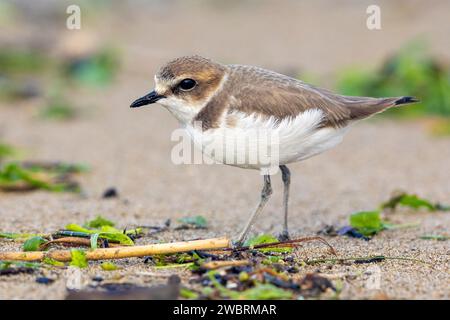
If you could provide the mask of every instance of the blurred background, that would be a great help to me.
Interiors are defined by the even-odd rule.
[[[189,1],[185,0],[119,1],[1,0],[0,5],[0,157],[4,181],[27,173],[4,169],[16,159],[77,162],[88,164],[92,171],[81,179],[87,200],[77,201],[65,197],[54,199],[44,193],[28,194],[20,198],[13,193],[1,194],[3,213],[9,222],[61,223],[53,217],[55,212],[86,215],[104,210],[134,220],[174,215],[187,211],[199,211],[214,214],[226,212],[237,217],[251,208],[258,197],[260,181],[259,174],[221,166],[174,166],[169,159],[174,142],[170,141],[170,134],[178,125],[168,112],[159,106],[130,110],[130,102],[153,89],[153,74],[166,61],[182,55],[199,54],[221,62],[256,65],[277,71],[348,95],[383,96],[411,95],[419,97],[422,103],[388,112],[356,127],[344,144],[326,155],[295,165],[300,177],[293,183],[299,191],[293,198],[294,210],[306,214],[313,209],[319,221],[333,207],[338,219],[354,209],[364,208],[380,200],[397,187],[422,192],[435,198],[449,196],[448,162],[450,145],[450,19],[450,2],[445,0],[361,1],[273,1],[267,0]],[[128,200],[129,207],[96,201],[107,187],[113,187]],[[366,7],[376,3],[381,9],[381,30],[368,30]],[[66,27],[68,6],[74,4],[81,8],[81,29],[71,31]],[[313,195],[323,193],[324,185],[334,190],[326,200]],[[29,216],[30,208],[39,212],[25,219],[17,211]],[[229,222],[224,228],[234,233],[234,222]],[[344,202],[338,200],[343,194],[353,194]],[[272,214],[265,217],[273,224],[277,220]],[[278,200],[268,211],[278,211]]]

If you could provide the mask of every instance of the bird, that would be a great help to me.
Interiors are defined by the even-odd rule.
[[[291,176],[288,164],[304,160],[319,154],[338,145],[353,124],[392,107],[397,107],[420,101],[416,97],[406,96],[381,98],[350,96],[341,95],[282,74],[255,66],[232,64],[223,64],[198,55],[180,57],[170,61],[161,67],[154,77],[155,87],[151,92],[131,103],[130,108],[137,108],[157,102],[164,107],[175,117],[194,143],[206,155],[219,163],[249,169],[260,169],[263,176],[263,184],[258,205],[249,218],[234,245],[238,247],[243,245],[250,231],[272,194],[271,177],[274,172],[267,168],[280,168],[283,185],[283,231],[279,236],[279,240],[287,240],[290,236],[288,226],[288,207]],[[264,140],[262,145],[272,150],[275,156],[266,161],[261,160],[256,153],[260,150],[254,146]],[[263,139],[264,135],[253,135],[258,131],[268,132],[274,139]],[[216,149],[228,144],[240,146],[233,148]],[[240,143],[248,138],[247,143]]]

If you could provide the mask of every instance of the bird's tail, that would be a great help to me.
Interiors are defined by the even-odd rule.
[[[403,96],[405,97],[395,98],[397,100],[394,100],[394,105],[401,105],[415,103],[421,101],[416,98],[411,96]]]
[[[350,111],[350,118],[353,120],[358,120],[366,118],[390,108],[409,104],[419,102],[417,98],[410,96],[402,96],[404,97],[384,98],[374,98],[352,97],[345,97],[352,99],[351,103],[346,104]]]

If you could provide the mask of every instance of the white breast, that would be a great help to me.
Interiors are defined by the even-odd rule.
[[[187,125],[186,128],[194,143],[203,153],[217,162],[240,167],[258,169],[265,167],[272,167],[306,159],[329,149],[340,143],[347,128],[334,129],[330,127],[317,129],[323,117],[323,112],[318,109],[310,109],[293,118],[287,118],[277,122],[275,118],[269,118],[252,115],[250,116],[240,112],[234,112],[226,116],[233,122],[233,127],[227,127],[227,118],[223,119],[221,128],[212,129],[202,132],[200,126]]]

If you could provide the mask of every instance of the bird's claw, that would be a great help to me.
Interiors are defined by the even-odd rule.
[[[231,241],[231,246],[232,250],[235,250],[240,248],[243,247],[243,241],[239,240],[237,241]]]
[[[279,241],[285,241],[290,240],[290,236],[288,232],[289,231],[284,230],[286,231],[284,231],[277,236],[279,237],[277,237]]]

